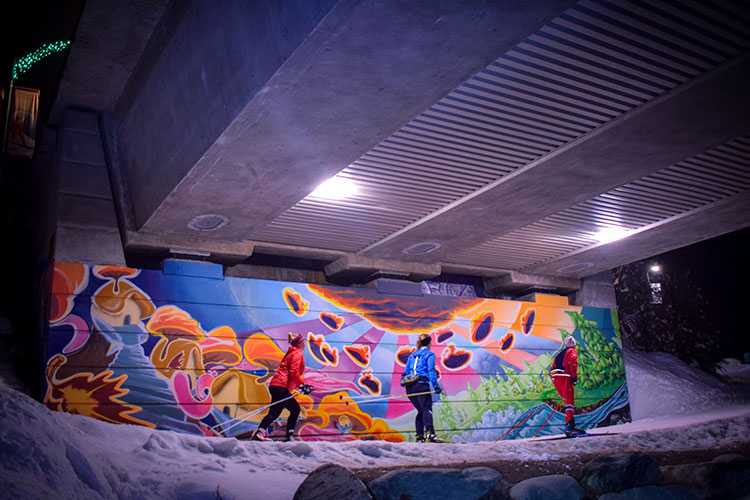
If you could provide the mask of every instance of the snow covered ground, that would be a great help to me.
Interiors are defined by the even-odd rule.
[[[688,450],[702,447],[720,449],[750,439],[750,397],[748,381],[749,366],[731,362],[724,363],[724,375],[738,380],[729,384],[689,367],[672,356],[658,353],[646,354],[628,352],[625,359],[634,423],[597,430],[619,434],[605,437],[545,442],[528,439],[495,443],[449,444],[392,443],[365,441],[342,443],[259,443],[220,438],[207,438],[126,425],[114,425],[80,416],[48,411],[44,406],[13,388],[12,382],[0,381],[0,497],[13,499],[98,498],[119,498],[200,500],[220,497],[225,500],[247,498],[290,499],[307,474],[322,464],[331,462],[352,468],[410,465],[439,465],[513,459],[521,461],[556,461],[569,454],[609,453],[613,450]]]

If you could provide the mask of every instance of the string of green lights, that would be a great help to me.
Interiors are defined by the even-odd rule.
[[[17,79],[20,75],[28,71],[31,67],[42,59],[54,53],[67,49],[71,43],[70,41],[59,41],[43,45],[33,52],[25,56],[16,62],[13,68],[12,77],[13,80]]]

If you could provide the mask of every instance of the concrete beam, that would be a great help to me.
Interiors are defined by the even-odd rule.
[[[600,273],[586,277],[581,280],[581,285],[580,289],[574,293],[572,298],[571,303],[578,306],[584,306],[606,308],[617,308],[615,291],[613,281],[613,276],[611,271],[605,271]]]
[[[134,204],[137,229],[149,232],[186,228],[186,223],[196,215],[205,214],[211,204],[219,204],[223,213],[233,215],[233,207],[248,204],[253,199],[247,195],[254,185],[255,168],[247,159],[228,155],[207,160],[216,171],[198,170],[190,180],[185,177],[213,144],[219,149],[230,145],[222,134],[239,116],[253,122],[261,117],[245,109],[254,96],[264,97],[270,79],[330,10],[337,0],[294,0],[283,2],[231,0],[221,3],[188,0],[171,3],[145,51],[140,63],[118,103],[116,112],[119,128],[121,161]],[[168,225],[160,227],[145,224],[178,184],[186,189],[184,193],[198,208],[190,213],[178,210]],[[229,239],[225,230],[217,239]],[[275,149],[281,145],[275,141],[268,145]]]
[[[58,148],[59,181],[56,198],[55,260],[116,265],[125,265],[125,260],[103,146],[98,113],[68,109],[65,113],[59,136]]]
[[[140,59],[141,55],[164,12],[169,0],[150,0],[146,2],[114,2],[107,0],[86,0],[74,39],[65,62],[65,67],[48,123],[58,125],[62,123],[66,110],[70,107],[82,107],[112,112]]]
[[[526,274],[514,271],[511,271],[504,275],[492,278],[485,278],[484,282],[485,288],[490,294],[505,294],[513,296],[519,296],[528,294],[534,292],[544,291],[564,295],[571,293],[579,289],[581,285],[579,279],[561,277]]]
[[[750,56],[745,55],[637,109],[482,189],[378,242],[362,252],[365,256],[380,258],[410,258],[402,253],[402,249],[426,241],[441,242],[441,248],[418,258],[422,262],[450,261],[451,256],[460,251],[520,228],[636,179],[672,165],[747,133],[750,129],[750,94],[747,90],[750,71]],[[524,271],[546,274],[542,269],[532,268]],[[477,230],[474,220],[481,223],[481,230]],[[507,210],[507,207],[524,207],[516,210]],[[746,215],[737,210],[736,216]]]
[[[172,30],[143,57],[149,61],[133,79],[139,87],[126,91],[130,105],[119,110],[122,160],[135,206],[137,229],[152,233],[166,231],[190,234],[186,222],[206,212],[224,214],[232,220],[210,237],[227,240],[253,239],[253,234],[308,194],[312,187],[334,175],[515,44],[576,2],[572,0],[489,2],[485,0],[339,1],[248,2],[236,0],[218,4],[198,1],[174,2],[179,12],[165,15],[180,18],[176,23],[164,22]]]
[[[348,254],[325,267],[325,273],[329,280],[337,282],[366,282],[385,277],[396,277],[412,281],[421,281],[439,276],[442,272],[439,264],[429,264],[413,263],[402,261],[390,261],[382,259],[373,259],[352,254]]]
[[[161,254],[161,258],[179,257],[199,257],[213,262],[232,266],[248,258],[253,252],[253,244],[249,242],[237,242],[205,239],[174,234],[151,234],[142,232],[124,231],[125,238],[124,247],[127,252],[142,253],[149,255]]]
[[[242,264],[238,264],[233,266],[225,268],[224,276],[231,277],[257,279],[320,284],[324,285],[329,284],[326,279],[325,274],[321,271],[315,271],[303,269],[296,269],[279,267]]]

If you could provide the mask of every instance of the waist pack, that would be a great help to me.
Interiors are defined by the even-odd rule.
[[[420,377],[418,375],[414,374],[409,374],[404,376],[401,380],[401,385],[404,386],[408,386],[420,381]]]

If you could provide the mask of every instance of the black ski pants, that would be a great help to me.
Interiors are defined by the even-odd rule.
[[[417,436],[424,436],[425,430],[429,433],[434,433],[432,405],[432,394],[427,394],[411,395],[431,391],[429,383],[425,382],[417,382],[406,387],[406,391],[409,396],[409,399],[418,412],[415,418],[415,428]]]
[[[259,428],[267,430],[272,423],[276,420],[285,408],[289,411],[289,417],[287,421],[287,425],[286,432],[287,436],[293,434],[300,411],[300,407],[297,401],[292,397],[290,392],[285,387],[270,386],[269,390],[272,399],[269,411],[259,424]],[[279,401],[286,399],[283,403]]]

